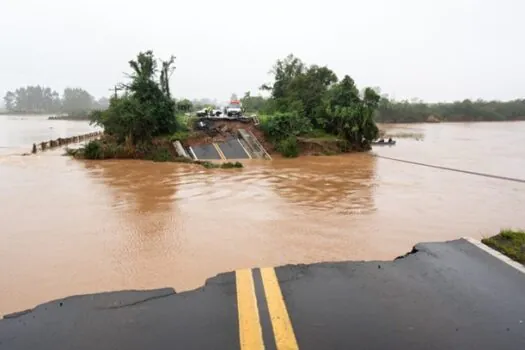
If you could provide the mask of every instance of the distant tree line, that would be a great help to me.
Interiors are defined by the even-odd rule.
[[[11,113],[28,113],[33,114],[46,113],[50,114],[59,113],[63,113],[73,115],[85,114],[91,110],[102,109],[106,109],[109,105],[109,100],[104,97],[97,100],[85,90],[80,88],[66,88],[61,97],[57,91],[50,88],[37,85],[35,86],[20,87],[14,91],[8,91],[3,98],[6,110]]]
[[[258,96],[251,96],[251,92],[246,92],[244,96],[241,99],[242,105],[246,112],[257,112],[265,114],[268,112],[269,108],[268,99],[260,95]]]
[[[420,100],[404,101],[398,101],[390,100],[386,97],[382,97],[379,103],[375,118],[377,122],[405,123],[436,121],[463,122],[472,121],[502,121],[525,120],[525,99],[520,99],[509,101],[488,101],[480,100],[472,101],[468,99],[449,103],[426,103]]]
[[[487,101],[479,99],[475,101],[467,99],[462,101],[435,103],[425,103],[424,101],[417,99],[398,101],[390,99],[386,96],[381,96],[377,109],[374,114],[374,118],[376,122],[387,123],[413,123],[433,121],[463,122],[474,121],[506,121],[525,120],[525,99],[519,99],[508,101]],[[274,109],[271,99],[260,96],[253,96],[247,91],[241,100],[246,111],[251,112],[256,112],[262,114],[271,114]]]

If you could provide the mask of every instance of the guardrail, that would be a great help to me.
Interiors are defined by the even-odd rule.
[[[253,134],[253,133],[248,130],[243,129],[239,129],[238,132],[241,140],[246,144],[242,145],[249,150],[251,154],[252,158],[256,158],[267,159],[272,160],[272,158],[262,145],[258,140]]]
[[[35,154],[39,151],[44,151],[46,150],[64,146],[69,144],[76,143],[80,142],[99,137],[104,133],[100,131],[98,132],[94,132],[66,138],[59,138],[55,140],[44,141],[39,143],[33,143],[32,149],[31,153]]]

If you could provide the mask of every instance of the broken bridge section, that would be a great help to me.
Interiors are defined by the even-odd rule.
[[[214,144],[205,144],[207,145],[202,145],[190,147],[190,154],[197,160],[220,160],[222,159]]]
[[[197,160],[231,160],[250,159],[250,156],[241,144],[238,139],[232,138],[223,142],[216,142],[209,144],[190,147],[190,154]]]
[[[235,138],[233,138],[224,142],[216,143],[220,150],[223,154],[226,159],[234,160],[239,159],[247,159],[251,158],[244,148],[241,144],[239,140]]]
[[[194,160],[232,160],[255,159],[271,159],[270,155],[269,155],[261,144],[253,134],[241,128],[238,133],[238,137],[232,137],[224,141],[219,141],[207,144],[188,147],[188,153]]]

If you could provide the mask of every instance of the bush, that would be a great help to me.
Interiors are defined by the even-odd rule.
[[[190,134],[188,131],[180,131],[176,132],[169,138],[170,142],[180,141],[181,142],[185,142],[188,138]]]
[[[126,146],[111,142],[109,143],[103,143],[102,145],[103,159],[112,159],[110,158],[124,159],[133,158],[133,151],[126,148]]]
[[[207,161],[197,161],[194,163],[202,165],[203,167],[208,169],[217,168],[219,167],[219,165],[215,163]]]
[[[78,149],[74,149],[67,147],[65,149],[65,154],[63,155],[72,156],[76,156],[79,150]]]
[[[291,136],[279,142],[277,149],[281,154],[285,157],[291,158],[296,157],[299,155],[299,147],[297,142],[297,138],[295,136]]]
[[[89,159],[103,159],[104,157],[103,151],[101,143],[97,140],[93,140],[86,144],[81,150],[82,153],[84,158]]]
[[[261,127],[266,134],[270,138],[276,141],[280,141],[292,136],[299,136],[307,133],[312,130],[312,126],[310,120],[301,116],[298,113],[293,112],[289,113],[279,113],[272,117],[266,118],[261,122]]]
[[[169,150],[165,147],[160,147],[158,148],[153,150],[149,156],[147,158],[156,162],[164,162],[168,161],[172,159],[172,156]]]
[[[238,168],[242,168],[243,166],[243,164],[239,162],[231,163],[233,162],[227,162],[222,164],[221,163],[221,168],[225,169]]]
[[[190,130],[189,126],[190,118],[187,116],[183,114],[177,114],[176,117],[176,130],[181,131],[188,131]]]
[[[148,143],[140,143],[135,146],[135,157],[139,159],[147,159],[151,160],[150,156],[153,152],[153,145]]]

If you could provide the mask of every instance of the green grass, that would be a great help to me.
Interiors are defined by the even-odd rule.
[[[181,142],[185,142],[188,138],[190,136],[190,132],[186,131],[177,131],[169,138],[170,142],[180,141]]]
[[[487,245],[514,260],[523,264],[525,264],[525,232],[518,230],[502,230],[500,233],[492,237],[483,239],[482,242]]]

